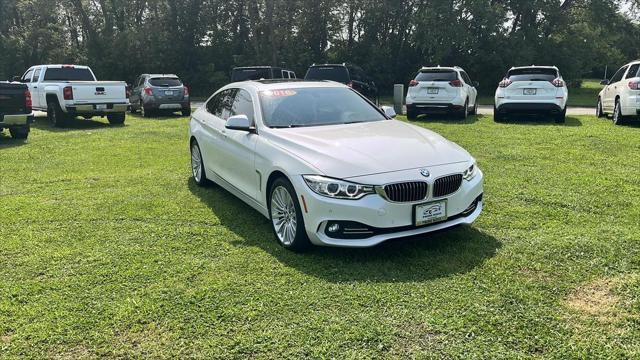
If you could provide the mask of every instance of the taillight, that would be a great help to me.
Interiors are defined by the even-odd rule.
[[[564,81],[559,78],[555,78],[551,83],[556,87],[563,87],[564,85]]]
[[[32,99],[31,94],[29,90],[25,90],[24,97],[25,95],[25,108],[27,113],[30,113],[32,110]]]
[[[187,96],[189,96],[189,90],[187,86],[183,86],[184,94],[185,98]]]
[[[127,99],[130,97],[131,93],[131,89],[129,85],[126,86],[125,94]]]
[[[144,88],[144,92],[146,95],[150,95],[154,94],[152,92],[152,88],[150,87],[146,87]]]
[[[64,100],[73,100],[74,98],[73,92],[73,88],[70,86],[68,86],[63,89],[63,96]]]
[[[628,83],[629,88],[632,90],[640,90],[640,80],[633,80]]]
[[[452,87],[463,87],[463,84],[461,80],[457,79],[452,81],[449,83]]]
[[[501,88],[505,88],[511,85],[512,83],[512,81],[508,79],[504,79],[499,83],[499,87]]]
[[[414,87],[418,85],[420,83],[416,80],[411,80],[409,84],[409,87]]]

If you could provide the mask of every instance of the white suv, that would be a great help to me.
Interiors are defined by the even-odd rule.
[[[557,67],[553,66],[528,66],[526,67],[514,67],[509,70],[504,78],[499,84],[495,94],[494,119],[497,122],[504,120],[511,113],[522,113],[527,114],[548,113],[554,116],[556,123],[565,123],[566,107],[568,96],[568,89]]]
[[[409,120],[415,120],[420,114],[450,112],[456,113],[460,118],[465,119],[468,115],[477,113],[477,93],[478,82],[472,81],[467,73],[460,67],[439,67],[424,67],[419,71],[414,80],[410,82],[406,99],[407,111],[407,116]]]
[[[614,124],[619,125],[629,117],[636,116],[640,116],[640,59],[625,65],[619,69],[610,80],[604,80],[600,83],[607,86],[598,94],[597,115],[599,118],[603,117],[607,114],[613,114],[613,118]]]

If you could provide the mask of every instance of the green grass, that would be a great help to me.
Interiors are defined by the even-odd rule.
[[[422,120],[416,124],[435,130],[469,150],[485,173],[486,209],[474,225],[361,250],[318,248],[306,254],[293,254],[277,246],[267,220],[218,187],[197,188],[190,178],[186,118],[145,119],[129,116],[125,127],[108,127],[104,121],[76,121],[70,129],[53,130],[40,119],[26,144],[0,135],[0,358],[53,358],[138,357],[163,358],[395,358],[418,357],[449,358],[640,358],[640,180],[637,161],[640,156],[640,128],[635,125],[619,127],[592,117],[570,117],[565,126],[542,120],[497,124],[489,117],[473,117],[464,122],[445,119]]]
[[[603,86],[600,84],[600,80],[590,79],[584,79],[580,88],[569,88],[569,95],[568,106],[575,107],[595,107],[597,102],[598,93],[602,90]],[[484,95],[479,97],[479,104],[484,105],[494,105],[494,99],[493,95]]]

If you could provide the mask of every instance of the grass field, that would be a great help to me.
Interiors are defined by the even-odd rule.
[[[129,116],[125,127],[108,127],[105,121],[75,121],[70,129],[52,129],[40,118],[27,144],[0,137],[0,358],[191,357],[212,358],[550,358],[640,358],[640,205],[638,163],[640,156],[640,126],[614,127],[610,121],[586,117],[570,117],[564,126],[541,120],[496,125],[490,117],[473,117],[464,122],[445,119],[423,120],[417,124],[435,130],[471,151],[486,174],[485,210],[475,225],[417,238],[399,240],[366,250],[319,248],[305,254],[288,253],[276,244],[266,219],[218,187],[197,188],[190,178],[186,118],[145,119]]]

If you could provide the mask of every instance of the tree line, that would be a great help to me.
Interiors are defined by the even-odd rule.
[[[557,65],[570,83],[585,76],[602,77],[606,65],[611,69],[640,56],[639,0],[273,0],[0,0],[0,80],[21,74],[31,65],[45,63],[74,63],[90,65],[100,79],[133,81],[139,73],[175,73],[181,76],[195,94],[207,95],[228,82],[230,71],[234,66],[271,65],[288,67],[302,77],[311,63],[350,62],[361,66],[371,75],[383,92],[390,92],[393,83],[407,83],[422,65],[456,65],[464,67],[473,78],[481,82],[481,91],[487,93],[493,90],[508,68],[514,65]]]

